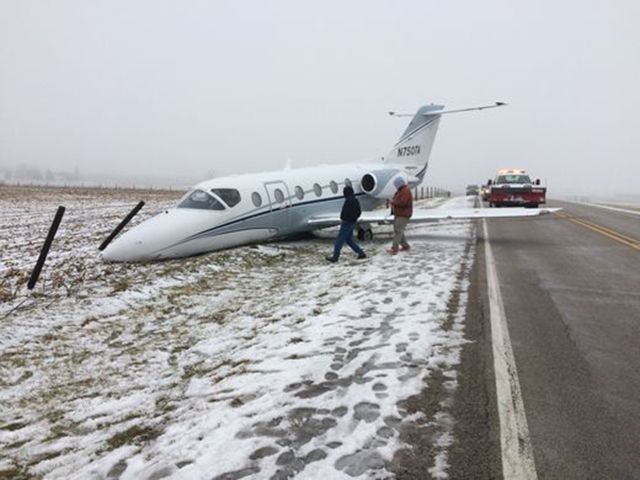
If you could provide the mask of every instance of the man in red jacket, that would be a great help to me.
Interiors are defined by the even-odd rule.
[[[392,247],[386,250],[389,254],[395,254],[400,250],[405,251],[410,249],[410,245],[406,242],[404,231],[412,215],[413,205],[413,200],[411,190],[405,182],[403,178],[399,177],[394,180],[394,185],[398,189],[390,203],[394,219],[394,232]]]

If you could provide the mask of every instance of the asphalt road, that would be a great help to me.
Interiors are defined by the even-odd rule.
[[[563,206],[562,213],[531,219],[492,220],[487,223],[494,255],[530,433],[537,474],[539,479],[640,479],[640,216],[569,203],[554,202],[548,206]],[[460,393],[456,403],[461,411],[456,442],[452,451],[452,478],[500,478],[499,437],[496,433],[495,390],[488,336],[486,283],[482,250],[478,248],[468,313],[468,337],[473,342],[463,355]],[[484,242],[480,228],[478,246]]]

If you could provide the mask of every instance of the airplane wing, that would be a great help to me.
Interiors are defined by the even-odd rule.
[[[520,207],[513,207],[511,208],[464,208],[452,209],[442,208],[420,209],[414,209],[413,214],[410,220],[411,223],[425,223],[456,219],[506,218],[521,217],[533,217],[561,210],[560,208],[548,208],[532,209]],[[388,224],[393,222],[394,216],[385,210],[364,211],[357,222],[362,223],[367,223]],[[307,220],[307,225],[316,225],[320,228],[338,224],[340,223],[339,213],[334,214],[326,214],[309,217]]]

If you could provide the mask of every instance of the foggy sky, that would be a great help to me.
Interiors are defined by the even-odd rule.
[[[281,169],[288,160],[294,166],[369,160],[387,154],[409,120],[389,117],[387,111],[413,112],[421,105],[433,102],[455,107],[505,101],[510,107],[443,117],[432,154],[426,183],[458,189],[488,179],[500,167],[523,167],[547,182],[554,193],[609,192],[640,193],[640,136],[637,131],[640,108],[640,2],[634,0],[609,2],[589,0],[548,1],[475,0],[455,1],[176,1],[0,0],[0,166],[30,165],[85,173],[159,178],[186,177],[198,182],[214,171],[216,175]]]

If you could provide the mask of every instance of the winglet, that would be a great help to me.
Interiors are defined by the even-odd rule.
[[[561,208],[544,208],[540,210],[540,215],[546,214],[555,213],[564,209]]]

